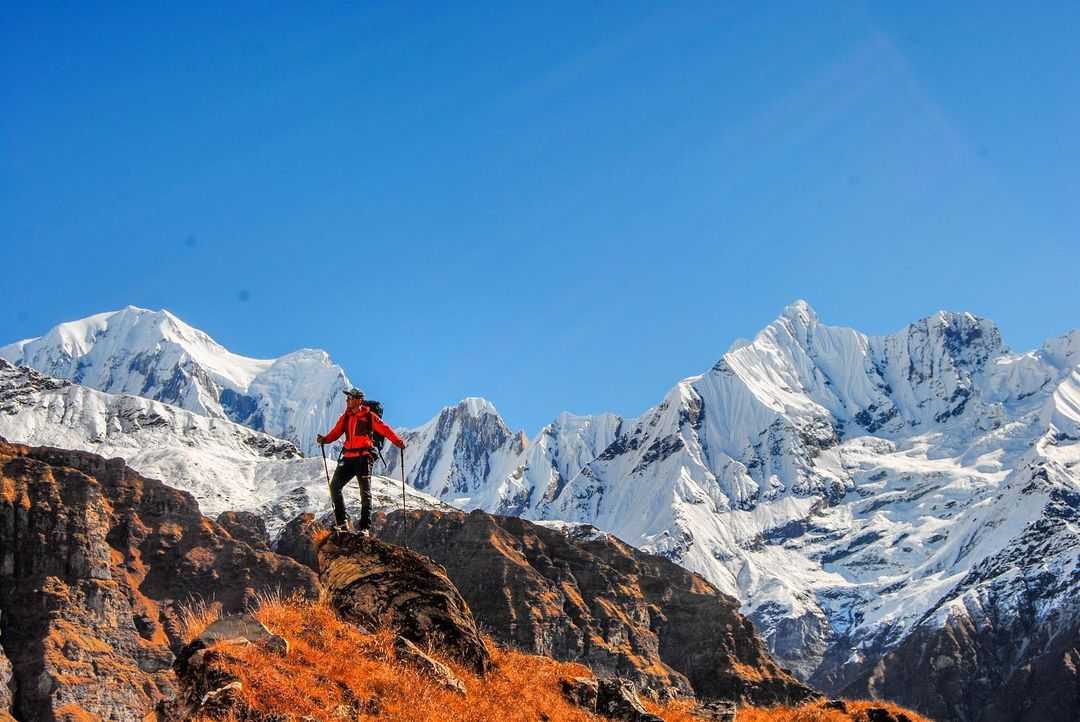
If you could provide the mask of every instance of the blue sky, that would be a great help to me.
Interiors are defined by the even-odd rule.
[[[681,4],[575,2],[529,9],[493,4],[332,7],[327,4],[151,9],[63,6],[7,7],[0,33],[0,230],[5,265],[0,342],[41,334],[55,323],[130,304],[169,309],[238,353],[267,358],[301,347],[325,347],[362,387],[387,401],[389,421],[413,426],[466,394],[488,397],[512,426],[534,432],[561,411],[641,413],[680,378],[708,369],[736,337],[750,337],[796,298],[807,298],[826,322],[884,334],[941,308],[970,311],[997,320],[1009,345],[1023,350],[1080,324],[1080,43],[1080,5],[931,3]]]

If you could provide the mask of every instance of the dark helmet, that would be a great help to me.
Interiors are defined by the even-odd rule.
[[[357,388],[351,388],[343,391],[344,395],[350,398],[355,398],[360,400],[364,400],[364,395],[363,391]]]

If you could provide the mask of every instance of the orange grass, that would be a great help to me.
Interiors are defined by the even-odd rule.
[[[395,663],[393,651],[394,634],[385,629],[369,635],[338,619],[331,608],[318,603],[293,600],[286,602],[270,601],[261,605],[255,614],[268,628],[289,640],[292,649],[286,657],[271,655],[254,646],[237,649],[231,671],[241,677],[245,702],[256,711],[286,713],[291,719],[311,718],[320,722],[340,719],[422,721],[469,720],[499,722],[534,722],[545,715],[553,722],[587,721],[593,718],[563,700],[557,681],[564,676],[592,676],[586,667],[491,647],[497,670],[482,678],[443,658],[468,688],[464,697],[442,688],[409,667]]]
[[[310,719],[320,722],[348,720],[393,720],[401,722],[449,722],[457,719],[472,722],[583,722],[601,719],[568,704],[560,692],[560,678],[593,675],[586,667],[504,649],[489,643],[497,668],[485,677],[478,677],[452,661],[442,658],[464,683],[468,691],[464,697],[442,688],[413,669],[396,663],[393,651],[394,634],[385,628],[369,635],[338,619],[331,607],[318,602],[264,598],[255,614],[268,628],[290,641],[290,653],[282,658],[254,646],[230,648],[230,671],[242,679],[244,700],[255,712],[279,714],[290,720]],[[802,707],[738,708],[738,722],[866,722],[865,707],[882,706],[908,714],[914,722],[929,722],[926,718],[884,702],[853,701],[847,704],[853,714],[821,709],[815,704]],[[697,722],[689,702],[679,701],[660,706],[644,701],[649,709],[669,722]]]
[[[178,605],[178,618],[179,634],[182,641],[186,643],[191,641],[200,634],[211,624],[220,618],[222,608],[220,603],[208,603],[201,598],[193,600],[188,603]]]

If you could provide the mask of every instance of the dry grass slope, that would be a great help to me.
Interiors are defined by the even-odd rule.
[[[231,649],[231,671],[243,681],[243,697],[251,709],[260,713],[276,713],[292,720],[308,719],[329,722],[345,720],[392,720],[400,722],[447,722],[458,719],[473,722],[584,722],[598,718],[568,704],[560,693],[560,678],[592,675],[586,667],[493,647],[497,670],[483,678],[442,657],[468,688],[465,697],[444,689],[411,668],[395,663],[392,632],[384,629],[369,635],[339,620],[328,606],[313,602],[264,598],[255,615],[269,628],[289,640],[292,649],[286,658],[268,654],[255,646]],[[848,702],[853,715],[815,707],[759,709],[740,707],[739,722],[866,722],[866,706],[891,706],[877,702]],[[697,719],[686,702],[662,706],[646,703],[649,709],[669,722],[690,722]],[[189,629],[197,633],[215,613],[212,609],[191,610]],[[896,707],[914,722],[930,722],[923,717]]]

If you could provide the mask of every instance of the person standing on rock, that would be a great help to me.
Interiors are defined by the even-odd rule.
[[[405,443],[364,401],[364,393],[357,388],[344,391],[347,398],[346,409],[331,431],[325,435],[317,435],[317,442],[321,445],[334,442],[344,433],[346,438],[341,461],[337,467],[330,485],[331,498],[335,517],[335,530],[344,530],[348,528],[342,489],[354,477],[358,478],[361,490],[361,515],[359,527],[360,534],[370,534],[371,512],[371,470],[373,457],[378,453],[372,438],[373,433],[381,434],[400,449],[405,449]]]

